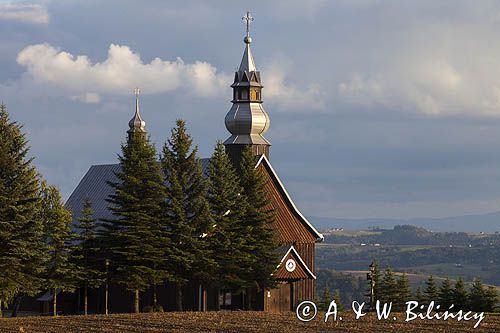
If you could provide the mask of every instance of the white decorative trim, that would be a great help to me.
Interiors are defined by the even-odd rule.
[[[259,158],[259,159],[255,167],[256,168],[263,162],[261,161],[265,161],[269,167],[274,177],[277,181],[281,187],[287,199],[292,206],[294,210],[308,227],[312,230],[315,235],[317,239],[317,242],[321,242],[324,240],[324,236],[316,230],[316,228],[303,216],[294,203],[277,174],[273,168],[271,164],[264,154]]]
[[[288,256],[291,251],[293,251],[295,255],[296,255],[300,262],[306,270],[313,278],[313,279],[317,279],[315,275],[309,268],[303,260],[293,245],[292,245],[286,253],[282,258],[278,266],[277,265],[277,269],[281,266],[286,257]]]

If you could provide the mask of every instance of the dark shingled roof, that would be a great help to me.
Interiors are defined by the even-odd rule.
[[[109,203],[106,200],[110,194],[113,194],[113,189],[107,183],[108,181],[113,182],[119,181],[118,180],[115,173],[120,171],[120,164],[107,164],[103,165],[93,165],[90,168],[82,179],[66,202],[65,207],[73,212],[73,223],[75,223],[80,216],[81,218],[81,213],[85,199],[88,198],[91,200],[94,217],[98,219],[105,219],[114,218],[111,212],[108,208]],[[206,178],[207,175],[209,158],[200,159],[203,169],[203,173]]]

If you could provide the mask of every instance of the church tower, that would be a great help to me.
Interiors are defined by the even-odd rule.
[[[250,146],[255,155],[265,155],[269,159],[269,148],[272,144],[262,135],[268,130],[270,123],[269,117],[262,105],[262,86],[260,73],[256,68],[250,46],[252,39],[249,33],[249,24],[253,19],[248,11],[243,18],[246,24],[246,35],[244,39],[245,47],[244,53],[238,70],[235,72],[234,81],[232,85],[233,93],[232,106],[225,118],[225,126],[232,135],[224,142],[227,152],[235,163],[239,163],[242,151],[245,146]]]

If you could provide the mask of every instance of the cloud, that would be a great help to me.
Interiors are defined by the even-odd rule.
[[[79,95],[73,96],[70,98],[75,101],[79,101],[85,103],[93,104],[94,103],[99,103],[101,99],[99,95],[95,93],[87,93]]]
[[[17,55],[17,62],[26,69],[28,75],[36,82],[49,84],[79,94],[73,99],[87,102],[96,103],[99,99],[95,92],[103,94],[130,94],[134,87],[139,86],[144,93],[148,94],[167,92],[182,88],[198,96],[215,96],[225,91],[229,77],[217,72],[217,69],[207,62],[197,61],[191,64],[186,64],[181,58],[171,61],[155,58],[149,63],[144,63],[141,59],[139,54],[135,53],[127,46],[111,44],[109,48],[107,58],[102,62],[94,63],[85,55],[75,56],[45,43],[27,46]]]
[[[46,8],[44,6],[37,4],[15,3],[7,3],[5,4],[0,4],[0,20],[18,21],[27,23],[40,24],[49,24],[49,15]]]
[[[263,98],[277,106],[279,110],[285,111],[288,110],[324,110],[325,97],[320,85],[313,83],[308,84],[303,82],[304,87],[299,87],[290,78],[287,73],[293,74],[294,72],[290,65],[286,65],[287,62],[275,63],[262,71],[263,75],[264,87]]]
[[[477,21],[472,13],[463,14],[455,13],[452,20],[443,19],[444,15],[410,17],[397,29],[381,24],[380,30],[371,34],[366,32],[366,40],[361,40],[359,45],[351,50],[351,54],[365,54],[369,56],[352,61],[346,69],[342,71],[340,79],[336,85],[339,96],[339,101],[358,106],[409,112],[415,112],[433,116],[443,116],[458,115],[495,117],[500,116],[500,57],[500,47],[494,43],[498,29],[497,19],[486,15]]]
[[[367,107],[377,106],[395,110],[420,112],[431,115],[439,115],[469,113],[474,112],[478,115],[495,114],[500,115],[499,100],[492,94],[497,92],[493,90],[482,91],[476,96],[471,83],[467,80],[475,80],[474,76],[469,76],[458,68],[445,61],[437,62],[421,60],[413,62],[408,61],[406,65],[367,75],[357,72],[352,73],[350,79],[339,84],[338,89],[341,96],[346,102]],[[491,99],[495,97],[497,106]],[[495,89],[494,85],[490,89]]]

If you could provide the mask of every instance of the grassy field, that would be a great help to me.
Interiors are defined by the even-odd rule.
[[[233,312],[221,312],[191,313],[126,314],[81,316],[41,317],[7,318],[0,319],[0,332],[28,332],[61,333],[84,332],[152,332],[156,333],[165,332],[272,332],[399,332],[500,332],[500,316],[486,316],[479,328],[473,329],[474,321],[467,322],[431,320],[425,321],[419,319],[405,324],[403,314],[396,314],[398,320],[379,321],[371,314],[356,321],[352,313],[341,313],[342,321],[324,323],[320,314],[315,320],[305,323],[298,322],[293,313]]]

